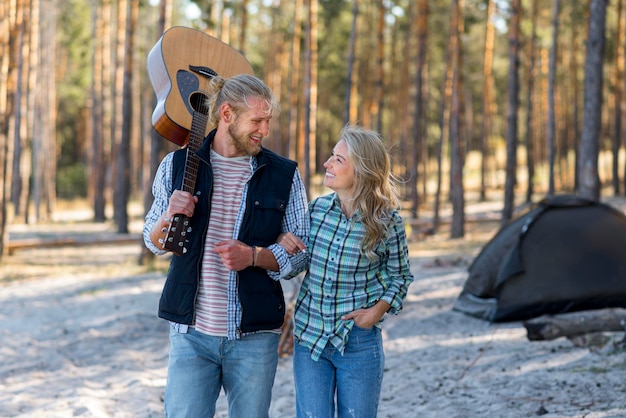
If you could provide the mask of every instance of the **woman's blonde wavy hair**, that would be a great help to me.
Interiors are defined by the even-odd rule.
[[[391,171],[391,159],[380,134],[357,125],[346,125],[340,133],[340,140],[344,140],[347,146],[349,156],[353,161],[355,173],[355,188],[352,206],[355,211],[359,210],[359,218],[367,230],[361,247],[370,260],[375,256],[374,249],[378,241],[384,238],[391,220],[392,212],[400,208],[400,202],[395,177]]]

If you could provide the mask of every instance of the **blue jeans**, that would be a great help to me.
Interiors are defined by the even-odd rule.
[[[376,418],[383,376],[384,360],[381,331],[376,327],[365,329],[354,326],[350,333],[348,342],[343,355],[329,343],[318,361],[314,361],[308,348],[295,342],[294,351],[294,378],[296,390],[296,417],[319,418],[335,418],[335,397],[336,395],[337,417]]]
[[[249,335],[239,340],[229,340],[224,337],[207,336],[190,327],[188,333],[179,333],[170,326],[170,346],[168,372],[165,396],[165,416],[172,418],[187,417],[191,418],[214,417],[215,407],[222,386],[228,399],[229,416],[245,418],[268,418],[271,395],[278,359],[278,334],[266,332]]]

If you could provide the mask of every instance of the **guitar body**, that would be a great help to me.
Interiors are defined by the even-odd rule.
[[[252,67],[242,54],[225,43],[198,30],[178,26],[167,29],[149,53],[147,62],[150,79],[157,98],[157,103],[152,115],[152,123],[158,133],[170,141],[186,148],[186,158],[182,190],[194,194],[199,160],[196,154],[206,136],[213,128],[208,122],[209,111],[206,101],[209,95],[207,91],[211,78],[217,75],[227,78],[240,74],[253,74]],[[161,231],[162,235],[158,239],[162,249],[168,250],[179,256],[187,252],[188,234],[192,233],[187,216],[176,214],[171,221],[169,227]]]
[[[194,110],[198,105],[199,99],[206,97],[206,89],[211,77],[202,75],[207,72],[213,75],[219,75],[226,78],[239,74],[254,74],[251,65],[241,53],[227,44],[199,30],[179,26],[175,26],[165,31],[148,55],[147,64],[150,79],[157,98],[157,103],[152,115],[152,123],[158,133],[170,141],[182,146],[188,144]],[[202,134],[203,138],[213,127],[208,125]]]

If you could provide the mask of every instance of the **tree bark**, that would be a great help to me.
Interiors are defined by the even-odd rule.
[[[415,97],[413,110],[412,127],[412,132],[410,144],[411,149],[410,152],[411,180],[410,184],[411,190],[411,210],[412,216],[419,217],[420,194],[417,187],[419,174],[419,166],[421,162],[421,153],[425,139],[423,136],[425,119],[424,80],[424,76],[426,65],[427,41],[428,3],[424,0],[419,0],[417,4],[416,21],[418,47],[415,65]]]
[[[517,154],[518,136],[519,78],[518,70],[519,64],[519,56],[521,4],[521,0],[511,0],[511,16],[509,22],[509,32],[508,36],[509,44],[509,58],[508,91],[509,93],[507,111],[506,154],[506,173],[504,193],[504,207],[502,211],[502,225],[508,223],[512,218],[515,200],[514,190],[517,184]]]
[[[608,0],[591,0],[590,5],[589,28],[585,66],[583,122],[582,136],[579,151],[579,195],[590,200],[598,201],[600,197],[600,182],[598,170],[599,137],[601,129],[603,70],[603,59],[605,40],[606,12]]]
[[[622,106],[623,79],[624,65],[624,55],[623,34],[624,30],[623,7],[623,0],[618,0],[616,18],[617,22],[615,42],[615,55],[616,59],[613,74],[614,98],[615,107],[613,119],[612,152],[613,156],[612,167],[612,182],[614,195],[620,195],[619,155],[619,151],[622,145],[622,119],[623,115]]]
[[[439,226],[440,204],[442,191],[443,159],[446,144],[449,137],[449,128],[450,114],[454,76],[454,52],[456,48],[455,44],[457,40],[455,35],[457,30],[456,25],[456,8],[454,4],[451,10],[448,41],[446,49],[445,68],[441,93],[441,100],[439,114],[439,123],[440,133],[437,148],[437,165],[436,188],[434,203],[433,232],[437,232]]]
[[[533,125],[534,99],[535,75],[536,50],[538,18],[538,0],[532,0],[531,22],[532,26],[530,39],[529,41],[527,86],[526,93],[526,133],[525,137],[526,155],[527,177],[526,203],[531,203],[534,192],[535,162],[535,153],[534,149],[535,142]]]
[[[555,89],[556,79],[556,66],[559,26],[559,9],[560,7],[559,0],[553,0],[552,40],[549,59],[549,72],[548,81],[549,85],[548,98],[548,119],[547,126],[549,178],[548,195],[553,195],[555,192],[554,167],[555,163],[556,145]]]
[[[479,144],[481,157],[480,166],[480,201],[486,200],[486,165],[488,158],[488,141],[492,134],[492,118],[495,106],[494,97],[493,62],[495,43],[495,26],[493,21],[493,17],[496,7],[495,0],[488,0],[485,28],[485,39],[483,65],[483,81],[482,114],[482,122],[480,140]]]
[[[114,217],[117,227],[119,233],[128,233],[128,201],[130,193],[130,169],[131,139],[133,115],[132,85],[133,73],[134,36],[138,19],[138,12],[139,0],[129,0],[126,4],[128,8],[126,15],[125,28],[125,42],[123,58],[123,63],[122,118],[121,140],[117,152],[117,163],[116,178],[114,190]]]
[[[461,35],[463,32],[463,24],[461,0],[454,0],[453,3],[456,7],[455,18],[455,48],[453,51],[453,80],[450,125],[450,195],[453,212],[452,216],[451,233],[451,238],[460,238],[464,236],[464,213],[465,207],[463,177],[463,170],[464,162],[462,132],[463,83],[462,72],[462,56]]]

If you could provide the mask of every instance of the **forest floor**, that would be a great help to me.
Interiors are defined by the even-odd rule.
[[[46,225],[11,225],[10,241],[68,239],[98,242],[97,246],[84,243],[19,249],[1,260],[0,273],[0,417],[162,417],[168,347],[167,324],[155,315],[167,265],[167,256],[158,258],[145,267],[137,262],[142,253],[140,217],[134,216],[130,234],[115,234],[113,225],[90,223],[88,212],[68,208]],[[624,333],[607,333],[603,346],[579,346],[564,338],[551,341],[529,341],[522,323],[492,324],[451,310],[466,280],[468,266],[486,242],[497,232],[500,223],[492,221],[468,222],[464,239],[450,239],[446,224],[434,235],[414,234],[410,244],[411,267],[415,277],[401,313],[383,323],[386,364],[379,416],[390,418],[421,417],[600,417],[626,417],[626,351],[623,344]],[[271,418],[295,417],[291,357],[280,358],[273,394]],[[467,212],[486,219],[500,210],[497,203],[468,203]],[[219,398],[217,417],[227,417],[226,400]],[[611,199],[607,202],[624,210],[626,199]],[[288,298],[298,289],[292,282],[284,283]]]

